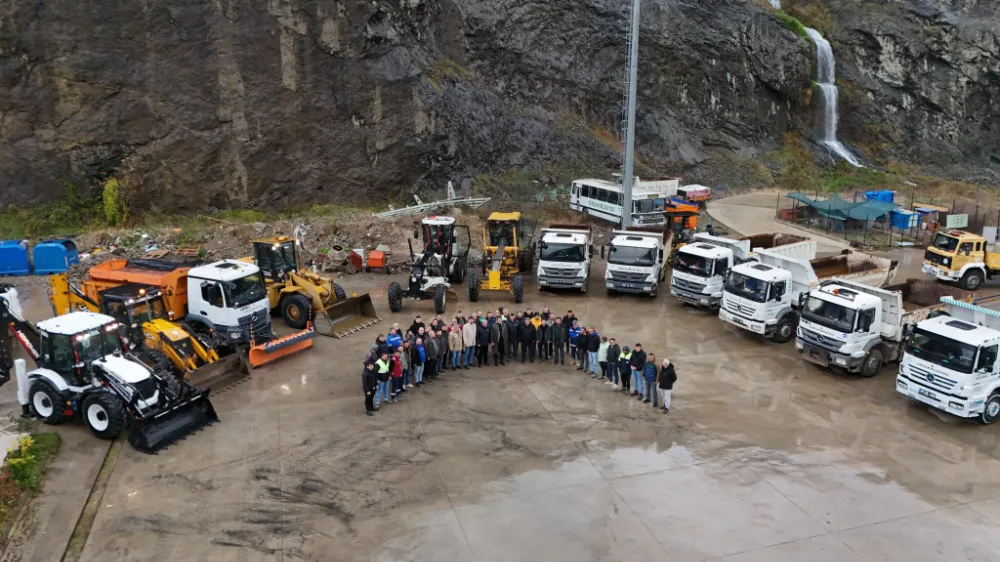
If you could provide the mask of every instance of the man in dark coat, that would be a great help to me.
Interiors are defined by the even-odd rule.
[[[374,402],[374,394],[378,386],[377,374],[375,370],[374,362],[368,362],[365,366],[362,375],[362,380],[366,412],[367,416],[374,416],[375,409]]]
[[[551,327],[551,341],[553,354],[552,357],[554,364],[565,365],[565,343],[568,339],[567,334],[562,323],[562,318],[555,317],[554,323]]]
[[[488,353],[490,341],[490,329],[486,320],[482,320],[477,328],[476,335],[477,367],[481,367],[485,363],[488,367]]]
[[[521,349],[521,363],[524,363],[528,358],[532,363],[534,362],[535,348],[537,337],[536,329],[531,323],[529,318],[525,316],[522,324],[520,327],[519,338]]]
[[[538,347],[538,357],[539,361],[547,361],[549,357],[548,349],[551,341],[552,333],[552,328],[551,321],[547,320],[543,320],[542,324],[538,327]]]
[[[619,360],[621,353],[621,349],[614,338],[610,338],[606,356],[602,359],[607,362],[607,381],[614,385],[613,389],[617,390],[619,383],[618,368]]]
[[[642,398],[643,386],[643,370],[646,362],[647,356],[646,352],[642,350],[641,343],[636,343],[633,349],[630,361],[632,372],[633,391],[631,395]]]
[[[423,334],[419,332],[420,328],[426,330],[426,325],[421,321],[421,316],[417,315],[408,330],[415,335],[418,335],[423,338]]]
[[[574,315],[572,310],[568,310],[566,315],[562,319],[562,325],[564,330],[567,334],[565,341],[565,347],[566,351],[570,351],[570,339],[568,333],[573,324],[573,321],[577,319]]]
[[[492,351],[494,366],[503,365],[505,364],[504,356],[506,352],[504,334],[506,331],[506,324],[502,318],[495,322],[490,327],[490,344]]]

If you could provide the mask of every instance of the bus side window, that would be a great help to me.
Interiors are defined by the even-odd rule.
[[[598,201],[607,203],[610,202],[611,192],[605,189],[598,189],[598,198],[597,196]]]
[[[582,197],[586,198],[590,198],[591,196],[591,187],[587,185],[583,185],[582,188]]]
[[[580,188],[578,184],[574,184],[572,185],[572,189],[571,191],[572,195],[579,196],[579,194]]]

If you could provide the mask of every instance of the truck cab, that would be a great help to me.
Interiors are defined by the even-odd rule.
[[[762,263],[754,262],[748,262],[734,266],[726,275],[721,307],[719,313],[722,320],[780,343],[786,342],[794,336],[799,320],[795,307],[797,303],[793,288],[792,273],[786,270]]]
[[[734,266],[734,253],[731,248],[697,240],[693,243],[680,247],[674,255],[671,283],[671,295],[684,302],[704,308],[719,308],[723,297],[723,289],[727,272]]]
[[[206,326],[212,331],[216,344],[227,345],[250,342],[253,338],[268,337],[271,333],[268,296],[260,269],[255,264],[234,260],[224,260],[209,265],[190,268],[187,277],[188,307],[187,320]],[[281,252],[276,252],[271,255],[282,255],[283,262],[273,261],[268,265],[273,275],[291,266]]]
[[[979,289],[983,282],[994,275],[1000,267],[1000,254],[988,250],[985,238],[979,235],[965,231],[954,230],[937,233],[925,252],[922,269],[924,273],[943,281],[957,283],[965,290],[973,291]]]
[[[913,400],[964,418],[976,418],[981,424],[993,424],[1000,418],[1000,366],[997,361],[1000,348],[1000,312],[987,306],[962,302],[946,297],[940,300],[947,304],[948,314],[924,320],[915,325],[908,337],[896,381],[896,391]]]
[[[589,273],[593,251],[590,245],[591,233],[589,227],[550,227],[542,230],[539,243],[539,261],[537,271],[537,284],[539,288],[558,288],[577,289],[585,293],[588,287]]]
[[[608,292],[642,293],[655,297],[661,284],[665,282],[665,261],[669,253],[671,236],[669,231],[658,232],[626,231],[613,231],[607,261],[605,285]]]
[[[883,334],[889,326],[884,326],[882,300],[876,296],[844,286],[834,282],[819,287],[803,297],[804,301],[800,307],[801,318],[797,332],[796,347],[807,361],[822,366],[837,366],[854,372],[864,368],[866,375],[873,376],[882,365],[882,351],[875,355],[868,353],[880,345]],[[864,364],[871,357],[872,365]]]

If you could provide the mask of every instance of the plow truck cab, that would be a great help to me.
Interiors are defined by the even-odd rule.
[[[537,271],[537,283],[539,290],[546,288],[556,288],[575,289],[585,293],[587,291],[591,261],[593,256],[593,249],[591,245],[593,238],[592,230],[589,226],[569,225],[552,225],[541,230],[539,242],[539,261]]]
[[[251,343],[256,339],[268,339],[273,337],[269,313],[268,296],[260,269],[252,264],[235,260],[224,260],[203,266],[193,267],[187,272],[187,293],[188,299],[186,321],[210,328],[216,345],[222,346]]]
[[[1000,418],[1000,365],[998,361],[1000,346],[1000,301],[995,297],[978,300],[972,303],[958,301],[950,297],[942,297],[941,302],[946,307],[943,314],[917,322],[908,336],[896,383],[896,390],[912,400],[964,418],[973,418],[983,424],[993,424]]]
[[[669,228],[642,230],[637,228],[628,230],[617,230],[612,232],[612,239],[608,251],[607,266],[605,276],[605,286],[608,293],[621,292],[645,294],[655,298],[666,279],[666,266],[671,250],[673,235]]]
[[[822,367],[837,367],[864,377],[875,377],[885,363],[898,361],[902,358],[906,327],[925,319],[932,313],[944,308],[939,297],[950,296],[958,300],[971,300],[971,293],[935,283],[917,279],[908,279],[905,283],[879,288],[843,279],[836,279],[822,284],[805,295],[800,306],[801,316],[796,339],[796,348],[804,360]]]
[[[1000,269],[1000,253],[994,252],[992,247],[988,246],[984,237],[967,231],[952,230],[937,233],[925,252],[922,269],[924,273],[944,282],[956,283],[963,289],[970,291],[978,290],[985,281],[995,276]]]

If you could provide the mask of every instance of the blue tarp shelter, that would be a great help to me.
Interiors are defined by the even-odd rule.
[[[855,220],[872,222],[881,218],[900,206],[891,202],[875,200],[867,200],[859,202],[849,202],[836,194],[824,200],[813,200],[801,193],[795,192],[785,195],[790,198],[798,201],[814,209],[822,216],[838,221]]]

